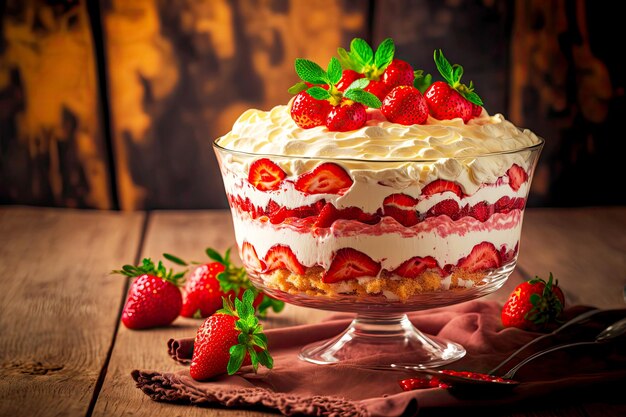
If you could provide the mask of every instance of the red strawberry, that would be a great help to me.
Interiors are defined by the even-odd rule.
[[[459,204],[453,200],[448,199],[440,202],[435,205],[429,209],[426,215],[428,217],[435,217],[443,215],[449,216],[448,217],[453,220],[458,220],[461,216]]]
[[[414,71],[411,65],[405,61],[398,59],[394,59],[385,69],[382,76],[382,81],[387,85],[391,87],[404,86],[413,86],[414,77]]]
[[[482,106],[482,100],[474,91],[473,83],[471,81],[468,87],[460,82],[463,73],[463,68],[459,65],[451,65],[443,55],[440,49],[434,53],[434,57],[436,65],[445,82],[439,81],[432,83],[425,92],[425,96],[431,115],[440,120],[460,118],[466,123],[474,117],[481,114],[475,106]]]
[[[457,196],[462,197],[463,193],[461,187],[457,184],[453,182],[441,179],[439,179],[432,182],[425,186],[422,190],[422,194],[427,196],[445,192],[450,191],[456,194]]]
[[[413,87],[403,85],[394,88],[384,99],[382,104],[381,111],[390,122],[406,125],[421,124],[425,123],[428,117],[428,107],[425,100],[420,91]]]
[[[293,120],[301,128],[306,129],[324,125],[332,106],[328,100],[319,100],[312,98],[307,92],[303,91],[296,95],[292,103],[290,113]]]
[[[322,163],[316,167],[313,171],[304,174],[299,177],[295,184],[295,188],[300,191],[310,194],[343,194],[353,183],[353,181],[347,172],[339,165],[332,163]]]
[[[473,217],[483,223],[489,219],[494,212],[494,206],[490,205],[485,201],[475,204],[470,210],[469,215]]]
[[[441,120],[445,120],[457,118],[461,118],[464,122],[468,122],[472,118],[473,111],[472,104],[464,98],[456,91],[446,83],[441,81],[436,81],[427,89],[424,96],[427,102],[430,113],[434,118]]]
[[[251,164],[248,177],[248,182],[261,191],[267,191],[279,189],[281,182],[286,178],[286,173],[277,165],[267,158],[263,158],[255,161]]]
[[[335,86],[338,90],[342,92],[346,90],[356,79],[364,78],[364,75],[357,72],[353,70],[347,69],[343,70],[341,79],[337,83]]]
[[[547,282],[538,277],[518,285],[511,294],[504,306],[501,314],[502,322],[505,327],[515,327],[528,330],[541,330],[547,326],[554,323],[562,313],[565,305],[565,299],[562,291],[558,286],[558,281],[554,281],[553,280],[552,272]]]
[[[470,272],[476,272],[499,267],[501,264],[501,258],[499,252],[491,242],[482,242],[474,247],[468,256],[460,260],[457,266],[460,268],[466,269]]]
[[[438,268],[438,263],[434,258],[429,256],[423,257],[416,256],[406,261],[393,271],[396,274],[402,277],[409,278],[416,278],[421,274],[427,269]]]
[[[291,218],[304,218],[316,215],[318,214],[320,210],[317,203],[315,203],[308,206],[302,206],[290,209],[285,207],[280,207],[277,209],[269,212],[269,219],[272,224],[278,224],[283,223],[286,219]]]
[[[514,199],[513,200],[513,209],[523,210],[525,206],[526,200],[523,198],[519,197]]]
[[[322,281],[325,283],[332,283],[356,278],[366,276],[377,276],[381,267],[379,263],[374,261],[370,257],[363,253],[351,248],[344,248],[337,251],[329,269],[323,274]]]
[[[167,271],[160,261],[157,266],[148,258],[144,258],[140,266],[126,265],[120,270],[112,271],[130,277],[138,277],[131,285],[122,314],[122,322],[128,329],[143,329],[170,325],[180,314],[182,303],[182,296],[178,287],[180,279],[184,276],[184,272],[174,274],[172,270]]]
[[[327,116],[325,123],[327,128],[331,131],[348,131],[355,130],[363,126],[367,120],[367,115],[365,107],[363,104],[349,100],[343,100],[339,105],[332,107]]]
[[[225,373],[231,375],[238,371],[241,366],[251,364],[256,373],[259,364],[271,369],[273,365],[273,361],[267,349],[267,337],[263,334],[263,330],[254,314],[253,300],[255,295],[250,289],[243,294],[242,300],[236,300],[234,308],[230,299],[224,299],[222,310],[208,318],[199,328],[195,339],[190,373],[191,377],[197,380],[206,380]]]
[[[368,85],[364,89],[364,90],[373,94],[377,97],[382,101],[383,101],[387,94],[391,91],[392,87],[388,85],[381,81],[371,80]]]
[[[331,203],[327,203],[322,210],[319,215],[314,224],[315,227],[322,228],[330,227],[334,222],[340,218],[340,211]]]
[[[296,274],[303,275],[306,271],[305,267],[300,263],[295,255],[288,246],[278,244],[271,247],[265,257],[265,262],[267,266],[267,273],[277,269],[286,269]]]
[[[261,260],[259,258],[253,245],[248,242],[244,242],[241,247],[241,258],[243,263],[245,267],[253,271],[258,272],[263,271],[266,267],[265,263]]]
[[[518,191],[522,184],[528,180],[528,175],[525,170],[518,165],[514,163],[507,172],[509,179],[509,185],[514,191]]]
[[[514,200],[507,196],[504,196],[495,202],[494,207],[495,211],[501,213],[506,213],[510,211],[513,207]]]
[[[482,113],[483,108],[480,106],[476,104],[472,103],[472,117],[479,117]]]
[[[365,213],[363,210],[357,207],[349,207],[339,210],[331,203],[326,203],[314,224],[315,227],[321,228],[330,227],[337,219],[356,220],[368,224],[376,224],[380,219],[379,215]]]
[[[383,211],[384,215],[394,218],[399,223],[406,227],[410,227],[418,223],[420,219],[415,207],[418,201],[406,194],[399,193],[390,195],[383,200]]]

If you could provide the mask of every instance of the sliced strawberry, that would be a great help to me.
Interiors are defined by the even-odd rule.
[[[468,256],[460,260],[457,267],[466,269],[470,272],[476,272],[499,267],[501,264],[501,257],[499,252],[491,242],[482,242],[474,247]]]
[[[485,201],[483,201],[474,205],[470,210],[469,215],[473,217],[481,222],[484,222],[490,218],[494,211],[494,206],[490,205]]]
[[[322,163],[316,167],[313,171],[304,174],[299,177],[295,184],[295,188],[300,191],[310,194],[343,194],[354,182],[344,168],[334,163]]]
[[[443,215],[449,216],[448,217],[453,220],[458,220],[461,216],[460,208],[458,203],[453,200],[448,199],[438,203],[429,209],[427,213],[427,217],[435,217]]]
[[[393,271],[397,275],[407,278],[416,278],[427,269],[438,268],[438,263],[434,258],[429,256],[423,257],[416,256],[406,261]]]
[[[383,200],[383,211],[384,215],[394,218],[399,223],[406,227],[410,227],[416,224],[420,221],[419,215],[415,208],[417,200],[406,194],[399,193],[390,195]]]
[[[381,267],[379,263],[374,261],[370,257],[363,253],[351,248],[345,248],[338,250],[330,266],[329,270],[324,273],[322,280],[325,283],[332,283],[356,278],[366,276],[377,276]]]
[[[262,158],[252,163],[250,167],[248,178],[249,183],[261,191],[277,190],[286,176],[286,173],[278,166],[270,160],[266,158]]]
[[[288,246],[278,244],[271,247],[265,257],[267,268],[266,273],[278,269],[287,269],[292,272],[301,275],[305,274],[305,267],[300,263],[295,255]]]
[[[380,220],[380,216],[363,212],[363,210],[357,207],[349,207],[341,209],[337,209],[332,203],[326,203],[313,226],[321,228],[333,226],[332,225],[337,219],[353,220],[357,220],[363,223],[370,224],[376,224]]]
[[[513,204],[512,208],[514,209],[523,210],[525,207],[526,200],[523,198],[519,197],[514,199],[513,200]]]
[[[445,192],[450,191],[454,193],[459,197],[463,197],[463,193],[461,187],[457,184],[453,182],[441,179],[439,179],[432,182],[425,186],[422,190],[422,194],[427,196]]]
[[[327,203],[321,211],[314,225],[316,227],[323,228],[330,227],[334,222],[340,218],[340,213],[338,209],[331,203]]]
[[[248,268],[254,271],[261,271],[265,269],[265,263],[261,260],[259,258],[253,245],[248,242],[244,242],[241,248],[241,255],[243,264]]]
[[[518,165],[514,164],[507,172],[509,179],[509,185],[513,190],[518,191],[522,184],[528,180],[528,175],[525,170]]]
[[[506,213],[513,209],[514,200],[507,196],[503,196],[494,204],[494,208],[496,212],[502,213]]]
[[[267,206],[266,210],[266,214],[269,216],[271,216],[271,215],[279,210],[280,210],[281,206],[273,200],[270,200]]]

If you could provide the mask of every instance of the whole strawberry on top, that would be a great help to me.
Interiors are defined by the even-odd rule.
[[[434,51],[434,58],[437,69],[445,81],[437,81],[431,84],[426,90],[424,95],[426,99],[431,115],[435,118],[441,120],[460,118],[466,123],[471,119],[480,115],[482,108],[483,101],[474,91],[474,87],[472,82],[467,86],[460,82],[463,72],[463,67],[457,64],[451,65],[444,56],[441,50]]]
[[[175,273],[171,270],[167,270],[160,261],[155,265],[150,258],[145,258],[139,266],[125,265],[120,269],[111,272],[137,278],[131,285],[122,313],[122,322],[128,329],[143,329],[168,325],[174,321],[180,313],[182,305],[182,298],[179,286],[185,272]]]
[[[190,366],[190,375],[197,380],[206,380],[225,373],[231,375],[238,371],[242,365],[251,364],[255,373],[257,371],[259,364],[271,369],[273,365],[273,360],[267,349],[268,343],[262,327],[254,313],[253,303],[255,296],[253,290],[245,290],[242,299],[235,299],[234,306],[229,298],[223,298],[223,308],[207,319],[198,329],[194,343],[192,362]]]
[[[254,304],[259,310],[259,314],[265,315],[270,307],[276,312],[280,312],[284,307],[284,303],[254,289],[251,284],[244,268],[233,265],[230,259],[230,249],[226,250],[224,257],[212,248],[207,248],[205,252],[212,262],[201,264],[194,262],[187,262],[176,256],[166,253],[162,255],[167,259],[176,264],[188,267],[192,266],[189,276],[185,283],[182,308],[180,314],[185,317],[194,318],[204,318],[213,314],[223,306],[222,298],[225,297],[231,300],[242,294],[244,290],[252,288],[256,295]]]
[[[290,88],[289,92],[296,95],[291,104],[290,114],[295,123],[300,127],[306,129],[324,125],[331,131],[348,131],[357,129],[364,125],[367,119],[366,107],[377,108],[381,106],[380,100],[374,95],[364,90],[370,81],[359,77],[346,86],[347,80],[342,78],[342,68],[338,58],[332,57],[325,71],[317,63],[304,59],[298,58],[295,62],[295,68],[298,76],[303,80]],[[341,84],[342,90],[337,87]]]
[[[557,320],[563,311],[565,304],[564,294],[558,285],[558,281],[553,281],[553,276],[551,273],[547,282],[538,277],[518,285],[511,294],[504,306],[501,314],[502,322],[505,327],[516,327],[521,329],[537,331],[543,329]]]

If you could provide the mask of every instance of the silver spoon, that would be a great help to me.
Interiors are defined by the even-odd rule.
[[[406,372],[414,372],[429,375],[435,377],[442,382],[449,384],[454,387],[473,385],[488,385],[494,387],[498,386],[505,387],[514,387],[520,383],[512,379],[518,370],[530,362],[546,354],[563,349],[578,346],[592,345],[607,342],[625,333],[626,333],[626,318],[623,318],[604,329],[591,341],[570,343],[556,346],[535,353],[518,364],[498,379],[489,379],[485,380],[449,374],[442,370],[424,369],[418,366],[407,364],[392,364],[388,366],[381,366],[373,365],[359,366],[367,369]],[[490,374],[483,374],[497,378],[497,376]]]

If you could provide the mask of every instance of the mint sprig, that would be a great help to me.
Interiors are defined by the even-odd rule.
[[[388,65],[392,62],[395,52],[395,44],[391,38],[387,38],[380,43],[377,48],[375,53],[367,42],[359,38],[354,38],[350,44],[350,51],[347,51],[343,48],[338,48],[337,52],[342,66],[346,69],[350,69],[362,74],[369,80],[378,80]]]
[[[263,328],[255,314],[255,310],[253,306],[255,295],[252,290],[246,290],[241,300],[235,299],[234,306],[230,299],[223,297],[223,308],[215,313],[218,314],[226,314],[239,318],[235,323],[235,327],[241,332],[238,336],[238,343],[230,347],[229,351],[230,355],[229,361],[227,365],[227,371],[230,376],[236,373],[241,367],[247,354],[249,355],[254,372],[257,372],[259,365],[264,366],[269,369],[273,369],[273,359],[268,351],[268,341],[263,332]]]
[[[373,94],[363,90],[370,81],[367,79],[359,79],[352,83],[343,93],[337,89],[336,84],[341,80],[342,74],[342,66],[339,59],[332,57],[325,72],[317,63],[301,58],[296,59],[295,64],[295,68],[296,72],[302,81],[297,83],[288,89],[289,93],[296,94],[305,91],[313,98],[319,100],[327,100],[334,106],[339,105],[344,97],[372,108],[379,108],[382,104],[378,98]],[[364,48],[363,44],[359,43],[359,48]],[[367,57],[367,52],[361,51]],[[372,60],[374,59],[372,51]],[[315,85],[310,86],[307,83]]]
[[[481,106],[483,105],[483,101],[474,90],[473,82],[470,81],[469,86],[461,83],[460,81],[463,74],[463,67],[457,64],[451,65],[445,57],[440,49],[434,51],[434,61],[439,72],[446,82],[466,99],[472,103]]]

